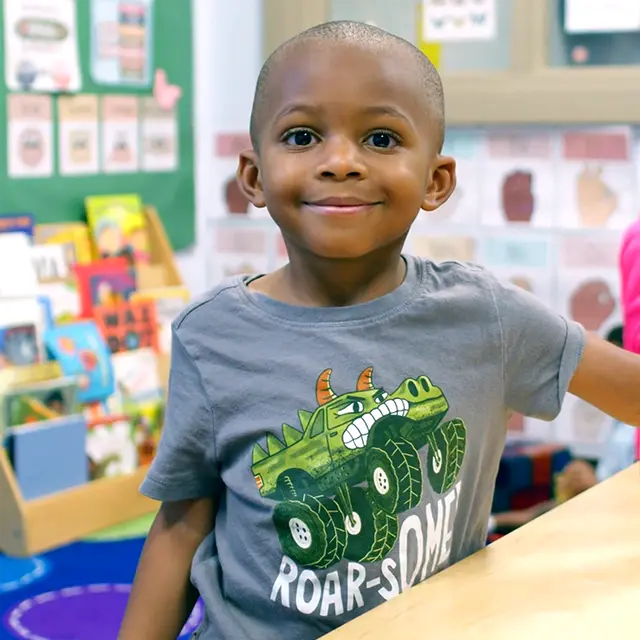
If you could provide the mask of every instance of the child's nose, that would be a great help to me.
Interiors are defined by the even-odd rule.
[[[344,137],[336,137],[325,140],[323,147],[323,154],[317,169],[319,177],[337,180],[356,179],[361,179],[366,176],[367,170],[362,157],[362,150],[358,144]]]

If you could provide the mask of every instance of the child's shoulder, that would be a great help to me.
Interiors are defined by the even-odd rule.
[[[431,290],[435,287],[440,289],[457,288],[456,293],[463,296],[466,291],[493,291],[498,283],[494,275],[484,267],[475,263],[453,260],[448,260],[440,262],[434,262],[426,258],[411,256],[412,260],[416,261],[422,273],[422,281],[425,287]]]
[[[223,321],[231,314],[237,311],[236,306],[238,299],[238,289],[243,286],[243,279],[239,276],[227,279],[213,288],[195,297],[181,312],[174,320],[172,324],[174,331],[181,334],[193,332],[199,333],[203,332],[210,332],[215,329],[215,324]]]

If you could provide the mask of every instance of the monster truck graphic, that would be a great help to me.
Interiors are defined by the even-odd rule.
[[[418,451],[427,444],[427,477],[433,490],[441,494],[451,488],[457,477],[465,453],[466,429],[463,420],[456,418],[442,423],[449,406],[443,392],[426,377],[407,378],[390,394],[373,384],[372,367],[364,370],[358,379],[355,391],[337,396],[330,384],[331,369],[324,370],[317,379],[316,392],[318,408],[312,413],[300,409],[298,415],[302,430],[282,424],[283,441],[269,432],[266,437],[266,451],[258,442],[254,445],[252,470],[260,495],[279,501],[274,510],[273,519],[284,553],[301,566],[325,569],[344,558],[358,562],[375,562],[384,558],[394,546],[398,532],[398,514],[413,508],[421,501],[424,474]]]

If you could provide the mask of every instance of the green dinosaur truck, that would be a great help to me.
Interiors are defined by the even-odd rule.
[[[420,502],[424,477],[419,450],[428,445],[426,459],[428,480],[434,492],[443,493],[454,485],[465,453],[466,431],[463,421],[457,418],[443,422],[449,407],[443,392],[425,376],[405,379],[391,394],[373,384],[373,368],[366,368],[359,377],[354,391],[337,396],[330,385],[331,368],[323,371],[317,379],[316,390],[317,407],[313,413],[302,410],[298,412],[301,430],[287,424],[282,424],[282,440],[269,432],[266,437],[266,450],[258,443],[254,444],[252,470],[260,494],[278,501],[273,516],[283,551],[301,566],[325,568],[345,558],[360,562],[373,562],[382,559],[395,544],[398,531],[398,514],[413,508]]]

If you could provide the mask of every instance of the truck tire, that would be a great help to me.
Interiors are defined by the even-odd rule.
[[[403,438],[388,439],[384,447],[373,447],[368,451],[366,461],[366,475],[371,497],[375,504],[387,514],[395,514],[404,512],[416,506],[420,501],[422,493],[422,470],[418,452],[412,444]]]
[[[312,568],[326,568],[343,559],[347,538],[344,516],[336,501],[328,498],[305,495],[303,499],[280,502],[275,508],[273,518],[274,524],[284,553],[300,566]]]
[[[466,446],[466,428],[464,422],[458,418],[441,424],[438,430],[429,435],[428,441],[427,464],[427,473],[432,489],[438,493],[443,493],[449,490],[454,484],[457,478],[464,458]]]
[[[279,476],[277,482],[278,495],[281,500],[302,500],[306,494],[318,495],[320,492],[316,482],[309,473],[299,469],[290,469]]]
[[[398,532],[398,517],[386,513],[373,504],[367,491],[360,487],[350,489],[351,504],[353,509],[351,517],[345,516],[345,526],[348,536],[344,557],[355,562],[376,562],[382,560],[393,547],[396,541]]]

